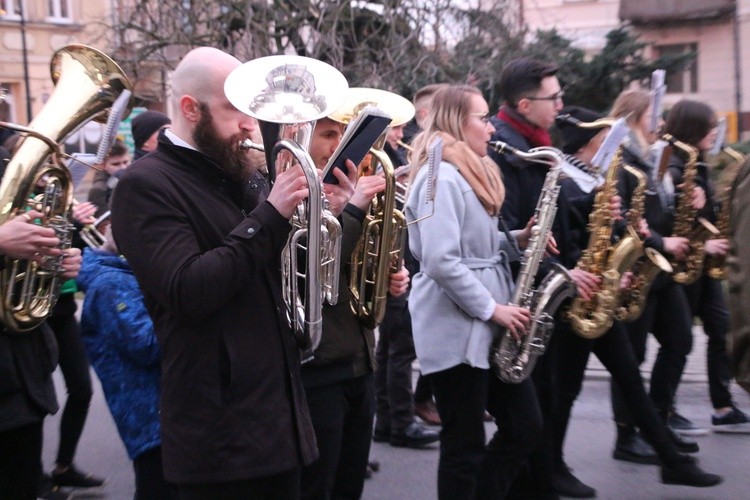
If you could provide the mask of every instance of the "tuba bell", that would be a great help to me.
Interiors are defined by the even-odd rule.
[[[57,50],[52,57],[50,68],[55,90],[43,108],[27,127],[0,121],[0,126],[19,132],[22,136],[13,151],[0,186],[0,225],[31,207],[45,214],[36,223],[53,228],[61,242],[60,248],[69,248],[71,237],[70,209],[72,202],[72,181],[69,173],[62,163],[62,142],[89,120],[105,121],[107,112],[122,92],[131,89],[131,84],[119,66],[102,52],[88,46],[73,44]],[[26,332],[40,325],[51,311],[58,298],[62,274],[60,257],[46,259],[42,262],[5,258],[0,285],[0,322],[11,331]]]
[[[309,197],[298,206],[291,220],[293,228],[282,252],[282,286],[288,319],[298,346],[303,353],[303,358],[308,359],[320,342],[322,334],[322,299],[332,304],[337,301],[338,293],[341,229],[339,223],[328,210],[316,168],[308,152],[315,121],[328,115],[341,104],[349,85],[342,74],[330,65],[314,59],[298,56],[269,56],[247,62],[232,71],[225,81],[225,93],[229,101],[239,110],[258,120],[263,140],[263,146],[245,140],[237,146],[243,149],[260,149],[265,151],[270,184],[275,181],[276,173],[286,170],[296,162],[302,167],[309,190]],[[298,262],[298,255],[306,255],[305,266]]]
[[[347,102],[328,117],[334,120],[348,124],[367,106],[377,107],[391,117],[391,123],[370,148],[370,162],[363,161],[364,168],[360,168],[359,175],[377,175],[381,169],[385,180],[385,189],[375,197],[365,218],[361,235],[352,254],[350,278],[351,306],[363,326],[373,328],[381,322],[386,308],[389,275],[400,268],[405,234],[406,221],[402,212],[396,208],[397,187],[393,164],[383,149],[390,128],[408,122],[415,114],[414,106],[405,98],[383,90],[368,88],[351,88],[347,94]]]

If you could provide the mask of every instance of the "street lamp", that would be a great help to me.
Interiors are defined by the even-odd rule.
[[[26,96],[26,105],[27,119],[30,123],[32,117],[31,104],[31,96],[29,75],[28,56],[26,33],[26,23],[24,9],[24,4],[23,0],[20,0],[18,4],[20,21],[20,29],[22,49],[22,61],[24,77],[24,81]],[[4,16],[8,13],[4,9],[0,9],[0,16]]]

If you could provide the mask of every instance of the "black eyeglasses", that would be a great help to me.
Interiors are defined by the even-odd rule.
[[[538,100],[543,101],[545,100],[555,102],[562,102],[564,95],[564,91],[560,91],[550,96],[542,97],[531,96],[527,96],[524,98],[531,100]]]
[[[485,124],[489,123],[491,115],[487,113],[471,113],[470,116],[475,116],[479,118],[481,122]]]

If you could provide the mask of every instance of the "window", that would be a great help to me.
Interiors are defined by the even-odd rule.
[[[72,20],[71,13],[71,6],[70,4],[71,0],[48,0],[48,15],[47,20],[57,22],[69,22]]]
[[[0,8],[3,12],[1,13],[3,19],[14,20],[19,20],[21,16],[21,9],[23,6],[23,13],[26,14],[27,10],[25,0],[22,6],[21,4],[21,0],[0,0]]]
[[[694,93],[698,91],[698,83],[697,60],[693,58],[682,70],[667,72],[666,79],[667,93]],[[659,55],[663,57],[675,56],[688,53],[697,54],[697,43],[689,43],[687,44],[664,45],[656,47]]]

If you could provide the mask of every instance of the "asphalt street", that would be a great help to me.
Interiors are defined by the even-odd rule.
[[[615,430],[611,418],[608,377],[595,360],[591,360],[582,394],[575,406],[565,450],[568,464],[579,478],[598,490],[598,497],[604,499],[750,499],[750,480],[748,476],[750,457],[750,435],[711,434],[697,438],[701,448],[698,458],[706,470],[724,475],[724,483],[714,488],[703,489],[662,485],[659,481],[657,467],[619,462],[611,458]],[[132,467],[102,396],[101,388],[95,378],[95,392],[89,416],[76,458],[76,465],[84,471],[107,477],[107,484],[98,492],[74,494],[76,498],[132,499],[134,490]],[[436,470],[438,458],[437,446],[417,450],[392,447],[388,444],[374,443],[370,457],[381,462],[381,469],[366,484],[363,498],[367,500],[420,499],[436,498]],[[678,402],[680,412],[700,424],[710,426],[710,408],[705,372],[705,337],[698,326],[695,332],[695,348],[689,359],[684,382],[679,389]],[[52,469],[57,443],[59,413],[45,421],[44,469]],[[746,411],[750,411],[750,397],[735,386],[736,403]],[[61,404],[65,391],[59,371],[55,375]],[[487,423],[487,436],[493,432],[494,426]],[[651,359],[655,350],[652,344],[649,350]]]

